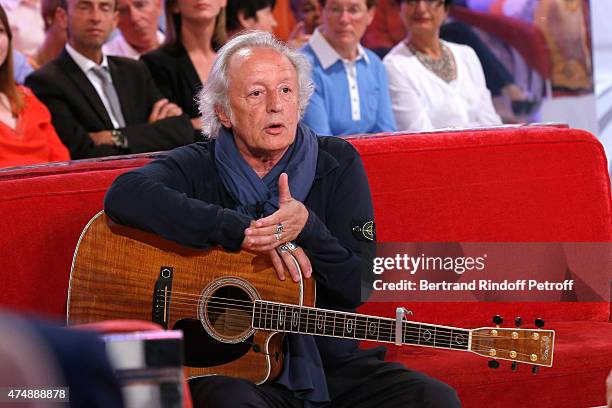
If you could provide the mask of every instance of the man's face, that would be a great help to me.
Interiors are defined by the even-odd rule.
[[[305,31],[309,34],[313,32],[315,28],[319,26],[321,18],[321,13],[320,6],[317,0],[304,0],[299,3],[299,8],[297,17],[299,21],[303,21],[305,26]]]
[[[225,127],[232,128],[237,146],[244,157],[253,157],[258,158],[284,152],[290,144],[294,142],[299,117],[298,100],[298,80],[295,68],[286,57],[274,50],[267,48],[243,49],[230,58],[227,70],[229,85],[228,97],[231,116],[217,108],[219,118]]]
[[[327,0],[325,6],[322,10],[322,20],[321,31],[334,48],[338,48],[355,47],[360,41],[374,16],[375,8],[367,8],[366,0]]]
[[[159,0],[118,0],[118,5],[119,21],[118,26],[127,42],[135,48],[139,50],[148,51],[151,46],[157,44],[157,25],[158,19],[161,13],[161,9]]]
[[[77,51],[84,50],[99,50],[116,26],[117,22],[117,13],[115,9],[115,0],[68,0],[68,33],[71,44]]]

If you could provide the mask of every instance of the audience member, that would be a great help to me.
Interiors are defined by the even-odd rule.
[[[273,13],[276,4],[276,0],[228,0],[228,4],[226,10],[226,25],[228,36],[232,37],[245,30],[258,30],[273,33],[278,25]],[[290,33],[286,42],[291,47],[296,49],[300,48],[306,44],[310,38],[310,35],[304,33],[303,24],[297,24]]]
[[[316,28],[320,25],[321,17],[321,12],[318,0],[291,0],[290,3],[291,9],[295,17],[305,34],[312,34]]]
[[[277,23],[272,12],[275,5],[275,0],[228,0],[226,11],[226,28],[228,37],[232,37],[244,30],[259,30],[272,33],[277,25]]]
[[[51,118],[47,109],[33,94],[29,89],[16,85],[13,72],[12,36],[4,9],[0,6],[0,167],[8,167],[41,163],[53,161],[64,161],[69,159],[68,151],[59,139],[51,123]]]
[[[494,110],[490,94],[486,86],[482,68],[473,49],[467,46],[444,41],[439,38],[440,28],[445,19],[452,0],[400,0],[400,14],[409,36],[395,46],[383,60],[389,76],[389,86],[395,118],[400,130],[421,131],[451,127],[468,127],[501,124],[501,120]]]
[[[102,50],[107,55],[112,55],[121,56],[134,59],[139,59],[142,54],[156,49],[164,41],[165,37],[162,32],[158,29],[158,20],[161,15],[161,0],[117,0],[119,17],[118,27],[120,32],[115,35],[116,36],[102,46]]]
[[[493,97],[500,97],[498,111],[504,114],[504,121],[508,123],[519,121],[515,115],[527,114],[533,109],[534,103],[530,101],[527,94],[516,84],[513,76],[504,65],[474,31],[470,26],[460,22],[447,19],[440,28],[440,38],[447,41],[467,45],[474,49],[484,71],[487,87],[491,92]],[[407,33],[400,17],[399,0],[379,0],[375,17],[372,23],[368,28],[364,36],[363,44],[370,48],[382,58],[387,54],[394,45],[406,38]],[[507,98],[514,107],[513,112],[503,103]],[[454,0],[452,5],[456,6],[458,2]]]
[[[13,76],[15,81],[19,84],[23,84],[26,78],[29,74],[33,72],[34,68],[30,63],[25,55],[18,51],[14,49],[12,50],[13,64]]]
[[[34,58],[35,68],[39,68],[48,62],[58,57],[64,48],[67,41],[67,19],[65,11],[61,6],[61,0],[42,0],[42,15],[44,22],[44,27],[45,37],[43,43],[39,48]]]
[[[182,244],[204,249],[219,245],[233,252],[241,249],[271,258],[279,279],[286,280],[284,264],[295,282],[299,281],[301,272],[305,279],[316,279],[317,307],[352,312],[361,302],[362,273],[370,270],[375,250],[374,237],[358,236],[353,228],[373,219],[373,209],[367,178],[359,155],[349,143],[337,137],[317,137],[313,131],[298,122],[312,90],[308,75],[309,65],[305,58],[274,39],[269,33],[254,32],[234,37],[222,48],[201,94],[201,108],[212,140],[174,150],[166,157],[117,178],[105,196],[105,210],[115,221],[151,231]],[[384,361],[384,348],[360,349],[356,340],[291,334],[286,337],[286,354],[283,360],[284,368],[277,380],[259,385],[238,378],[216,375],[191,379],[190,388],[195,407],[380,407],[385,406],[451,408],[460,406],[456,393],[449,385],[398,364]]]
[[[13,37],[13,47],[24,54],[29,57],[33,57],[44,40],[44,23],[41,14],[41,7],[40,0],[0,0],[0,3],[4,8],[8,18]]]
[[[388,90],[388,83],[384,67],[376,54],[362,47],[359,43],[367,27],[372,21],[375,11],[375,0],[322,0],[322,24],[314,32],[307,46],[302,49],[313,65],[313,81],[316,88],[305,113],[304,122],[321,135],[336,135],[396,131]]]
[[[69,149],[73,159],[168,149],[193,142],[193,135],[188,118],[182,112],[180,108],[164,99],[155,85],[148,70],[141,62],[119,57],[108,57],[102,53],[101,47],[115,27],[117,16],[115,0],[68,0],[66,6],[68,25],[68,43],[60,56],[29,76],[26,82],[51,111],[53,123],[64,143]]]
[[[216,51],[224,44],[226,39],[225,22],[225,12],[226,0],[210,0],[204,3],[199,3],[187,0],[166,0],[165,5],[166,23],[167,27],[165,44],[161,47],[140,57],[149,68],[157,85],[165,96],[172,102],[180,106],[191,119],[193,128],[199,132],[202,127],[199,110],[195,101],[195,96],[205,82],[216,55]]]

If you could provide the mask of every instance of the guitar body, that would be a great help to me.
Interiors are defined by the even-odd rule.
[[[272,380],[279,375],[283,365],[282,333],[252,329],[252,302],[259,299],[296,305],[314,306],[315,289],[313,279],[293,283],[286,271],[287,280],[279,281],[269,257],[248,252],[228,253],[221,249],[197,250],[184,247],[155,235],[115,224],[102,212],[93,218],[85,228],[75,252],[71,273],[67,307],[67,322],[71,325],[114,319],[137,319],[157,322],[167,329],[179,329],[184,331],[186,372],[190,378],[215,374],[243,378],[256,383]]]

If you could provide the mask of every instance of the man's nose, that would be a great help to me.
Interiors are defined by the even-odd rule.
[[[103,12],[99,9],[95,7],[93,7],[90,12],[89,15],[89,19],[97,22],[101,20],[101,17]]]
[[[345,24],[347,24],[351,22],[351,15],[348,9],[343,9],[340,14],[339,17],[339,21]]]
[[[269,94],[268,92],[267,105],[267,111],[270,112],[279,112],[283,109],[282,108],[281,98],[278,92],[270,92]]]

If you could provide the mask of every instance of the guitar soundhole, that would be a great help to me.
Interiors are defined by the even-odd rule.
[[[205,301],[205,310],[206,326],[213,331],[212,335],[216,335],[221,337],[221,341],[228,341],[232,342],[238,339],[243,339],[250,335],[253,309],[253,301],[248,294],[243,288],[232,285],[226,285],[215,290]]]

